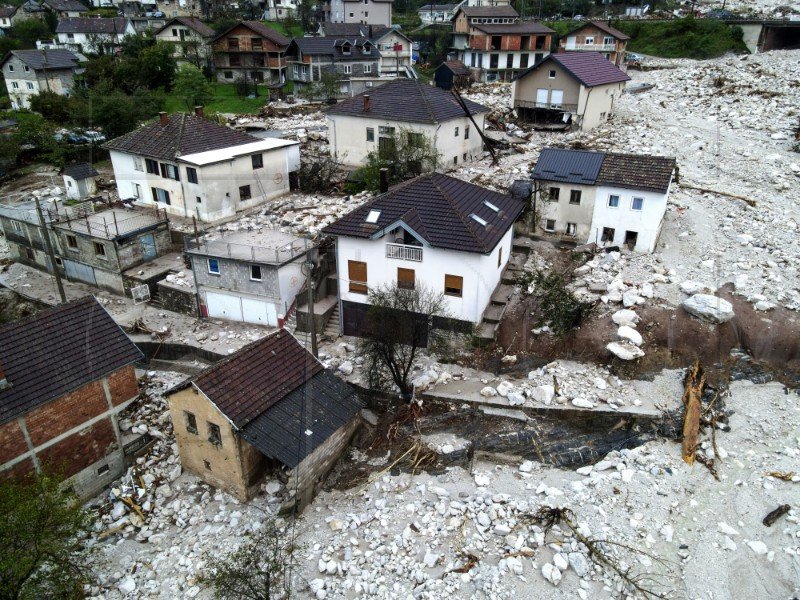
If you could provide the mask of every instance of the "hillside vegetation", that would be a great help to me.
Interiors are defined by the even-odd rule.
[[[667,22],[630,21],[617,22],[613,25],[633,38],[628,45],[628,51],[667,58],[711,59],[721,56],[728,52],[748,52],[743,40],[743,30],[737,26],[731,27],[720,21],[688,17]]]

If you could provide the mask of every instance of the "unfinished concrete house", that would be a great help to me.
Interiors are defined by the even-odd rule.
[[[257,232],[241,231],[211,239],[207,236],[198,239],[187,237],[185,241],[185,252],[190,258],[202,316],[282,327],[305,280],[302,269],[308,250],[313,247],[307,240],[278,230],[265,229]]]
[[[210,484],[227,491],[242,501],[247,501],[257,494],[260,484],[267,474],[290,480],[289,488],[297,487],[297,499],[302,507],[310,500],[329,471],[347,447],[360,422],[360,401],[351,387],[328,370],[287,331],[280,330],[247,346],[168,392],[170,411],[183,468]]]
[[[52,472],[62,475],[81,497],[91,496],[120,476],[125,467],[126,459],[148,442],[138,434],[123,434],[118,424],[119,415],[138,395],[137,381],[133,364],[143,358],[142,354],[99,303],[90,296],[41,313],[35,317],[0,328],[0,477],[21,477],[32,472]]]

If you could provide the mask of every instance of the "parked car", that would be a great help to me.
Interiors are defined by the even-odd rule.
[[[107,140],[106,136],[100,132],[96,131],[86,131],[83,135],[83,137],[87,142],[95,144],[101,143]]]

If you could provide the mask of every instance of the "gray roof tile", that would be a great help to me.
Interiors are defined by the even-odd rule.
[[[58,49],[53,50],[13,50],[6,56],[6,60],[9,55],[14,55],[33,70],[47,69],[71,69],[79,66],[79,58],[72,52],[68,50]]]

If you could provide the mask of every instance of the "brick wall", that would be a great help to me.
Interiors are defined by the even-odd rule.
[[[0,464],[3,464],[11,460],[27,450],[27,446],[23,434],[17,421],[15,420],[10,422],[0,425]]]
[[[118,448],[116,437],[110,418],[106,418],[70,436],[38,453],[37,455],[44,469],[56,472],[65,477],[71,477],[90,465],[102,459],[105,455]]]
[[[114,406],[124,403],[138,395],[138,389],[134,366],[130,365],[111,374],[107,379],[112,402]]]
[[[69,394],[35,409],[25,415],[25,423],[34,446],[38,446],[59,435],[108,410],[108,406],[102,386],[101,381],[95,381]]]

